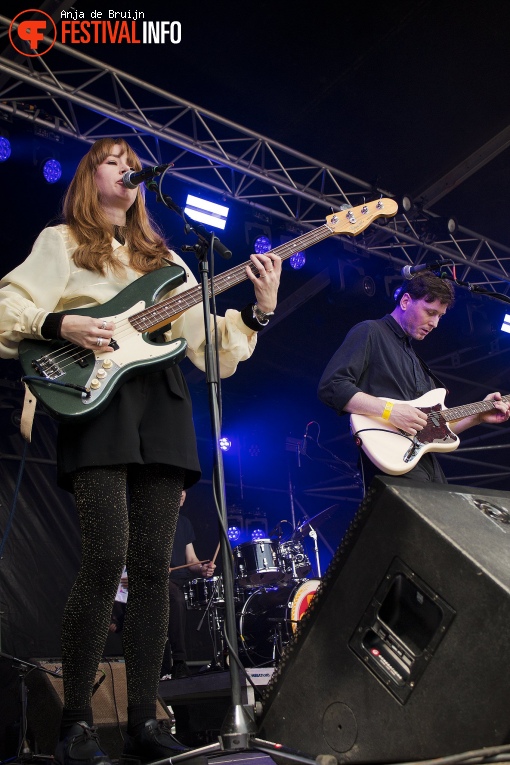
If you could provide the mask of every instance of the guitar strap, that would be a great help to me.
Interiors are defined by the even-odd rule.
[[[35,396],[30,391],[26,383],[24,383],[25,389],[25,394],[20,424],[20,431],[23,438],[29,443],[31,442],[31,435],[37,400]]]
[[[436,376],[428,366],[424,360],[418,355],[413,346],[413,351],[415,355],[423,369],[432,379],[435,383],[437,387],[446,389],[447,393],[450,393],[442,381]]]

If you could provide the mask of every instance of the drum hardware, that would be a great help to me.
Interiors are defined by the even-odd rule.
[[[205,610],[197,626],[197,632],[201,629],[207,616],[212,643],[213,655],[212,661],[203,668],[201,672],[226,669],[224,657],[225,653],[225,643],[223,635],[223,619],[219,612],[219,608],[225,606],[223,578],[219,576],[191,580],[188,584],[189,592],[194,600],[192,608]]]
[[[340,504],[335,504],[322,511],[311,518],[307,518],[300,524],[296,527],[291,537],[291,541],[298,542],[302,540],[308,535],[314,540],[314,552],[316,564],[316,572],[319,578],[321,577],[320,559],[319,556],[317,531],[314,527],[319,525],[326,520],[332,517],[340,508]]]
[[[310,572],[312,567],[301,542],[290,539],[290,540],[279,544],[279,555],[281,574],[280,583],[287,583],[292,581],[296,582],[305,579]]]
[[[297,627],[320,583],[320,579],[310,579],[300,583],[271,588],[259,588],[248,597],[239,616],[240,656],[248,662],[249,666],[260,667],[277,664],[287,643],[292,639]]]

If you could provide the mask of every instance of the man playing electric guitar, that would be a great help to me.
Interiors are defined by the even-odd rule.
[[[446,411],[457,413],[458,417],[448,428],[444,423],[445,419],[453,420],[455,415],[443,418],[439,413],[441,406],[430,407],[428,400],[424,407],[435,411],[423,412],[421,402],[414,401],[437,388],[439,382],[415,353],[411,340],[421,341],[434,329],[454,301],[454,291],[451,283],[425,271],[403,285],[397,295],[397,304],[393,312],[380,319],[363,321],[352,328],[326,367],[319,384],[318,394],[321,401],[339,413],[350,413],[353,432],[371,461],[363,460],[366,488],[376,472],[403,475],[409,479],[446,483],[445,476],[433,451],[449,450],[456,447],[459,433],[482,422],[497,423],[505,422],[510,416],[509,398],[497,392],[489,394],[480,404]],[[380,458],[365,444],[373,437],[376,447],[383,436],[385,445],[378,451],[391,450],[397,445],[402,455],[393,460],[383,453]],[[423,439],[424,443],[419,442],[421,432],[427,433],[437,425],[437,434]],[[441,394],[435,400],[441,402]]]

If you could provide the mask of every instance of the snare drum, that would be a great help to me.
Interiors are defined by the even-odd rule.
[[[298,579],[305,579],[312,569],[309,559],[304,550],[303,546],[300,542],[290,540],[279,545],[279,552],[281,571],[282,575],[280,581],[287,582]]]
[[[261,539],[256,541],[244,543],[234,548],[233,552],[237,578],[241,586],[266,586],[277,582],[281,577],[280,563],[278,552],[278,542],[267,539]]]
[[[216,576],[209,578],[197,578],[186,583],[183,587],[188,609],[194,609],[205,608],[211,600],[211,605],[220,605],[224,604],[224,588],[222,576]]]
[[[288,586],[272,589],[258,589],[247,599],[239,618],[239,629],[241,650],[240,657],[249,666],[261,666],[275,664],[279,660],[284,646],[289,642],[320,583],[320,579],[310,579],[294,587]]]

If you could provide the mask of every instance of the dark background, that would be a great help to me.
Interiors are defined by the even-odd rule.
[[[508,88],[510,7],[506,0],[496,0],[482,7],[476,2],[393,2],[385,6],[341,4],[319,1],[304,8],[288,3],[234,1],[213,3],[142,4],[147,18],[181,20],[184,40],[177,46],[148,46],[140,52],[121,45],[88,46],[85,53],[389,192],[397,198],[406,192],[415,197],[507,128],[510,114],[510,92]],[[390,312],[399,270],[388,262],[348,250],[333,238],[309,250],[305,267],[295,272],[285,263],[280,298],[287,298],[325,268],[332,274],[331,284],[261,335],[255,355],[223,383],[223,433],[230,436],[234,447],[224,456],[229,514],[250,523],[258,518],[269,533],[280,520],[287,536],[293,523],[316,515],[322,570],[326,566],[362,496],[355,477],[356,453],[346,422],[316,400],[316,385],[327,362],[353,323]],[[20,502],[0,567],[9,573],[0,593],[4,614],[4,651],[53,654],[59,613],[78,560],[77,538],[71,498],[53,487],[53,423],[40,412],[21,483]],[[419,351],[449,389],[448,406],[478,401],[494,389],[508,394],[507,368],[510,336],[499,332],[507,308],[504,303],[459,290],[456,305]],[[4,274],[25,257],[39,231],[57,216],[62,195],[86,146],[67,138],[59,148],[65,172],[60,182],[51,187],[40,179],[37,162],[49,146],[34,137],[30,124],[15,120],[9,125],[14,155],[0,166],[2,201],[0,240]],[[506,147],[433,206],[433,213],[455,216],[462,225],[508,246],[509,152]],[[461,449],[441,460],[449,480],[462,485],[508,489],[508,427],[483,426],[464,435]],[[211,488],[211,445],[207,389],[203,376],[186,361],[182,365],[191,387],[204,481],[189,492],[186,510],[196,527],[198,556],[212,555],[217,539]],[[1,362],[2,531],[6,529],[22,447],[17,425],[21,403],[17,363]],[[234,252],[231,262],[215,262],[218,271],[246,260],[251,252],[250,227],[255,221],[248,208],[233,202],[223,239]],[[150,208],[175,249],[187,242],[180,219],[149,200]],[[241,285],[218,299],[218,311],[242,306],[251,299],[251,286]],[[270,223],[273,246],[296,235],[284,222]],[[376,293],[370,297],[359,291],[359,274],[373,277]],[[34,599],[42,605],[23,633],[11,627],[33,612]],[[169,179],[169,193],[182,205],[187,188]],[[18,2],[3,2],[2,13],[12,16],[23,9]],[[89,0],[77,0],[73,8],[89,13],[95,7]],[[108,8],[137,10],[137,6],[114,1]],[[26,605],[17,597],[30,582]],[[309,539],[304,540],[308,554],[314,558]],[[308,454],[301,454],[306,431]],[[344,267],[345,284],[337,277]]]

